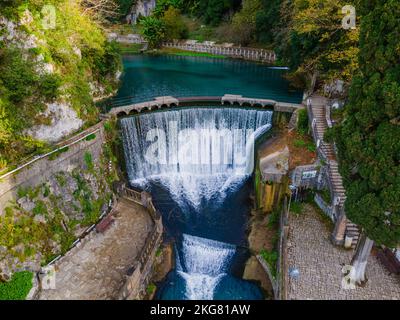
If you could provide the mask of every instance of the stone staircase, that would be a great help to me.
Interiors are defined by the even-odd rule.
[[[352,240],[351,247],[354,248],[356,247],[360,236],[360,232],[359,227],[355,224],[348,220],[347,221],[346,226],[346,230],[345,234],[347,238],[348,237],[352,238]]]
[[[327,102],[325,98],[321,97],[311,97],[311,103],[308,107],[311,114],[312,127],[314,140],[316,141],[319,153],[327,163],[331,190],[334,196],[335,205],[343,209],[346,198],[345,190],[342,178],[339,172],[338,164],[336,160],[336,156],[333,145],[325,142],[323,138],[328,126],[326,114],[326,106]],[[358,241],[360,233],[358,226],[351,222],[350,220],[346,219],[346,226],[345,237],[352,237],[352,247],[354,248]]]
[[[317,103],[312,103],[311,108],[312,113],[315,124],[314,127],[315,138],[317,138],[316,144],[319,140],[319,148],[323,153],[325,160],[335,160],[335,153],[332,145],[324,142],[324,134],[328,127],[326,120],[326,112],[325,105],[321,100],[317,100]]]

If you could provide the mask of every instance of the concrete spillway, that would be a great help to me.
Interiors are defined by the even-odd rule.
[[[131,184],[146,189],[153,181],[167,190],[176,204],[184,215],[194,211],[199,219],[205,214],[204,209],[210,201],[223,202],[227,194],[231,194],[241,187],[253,171],[254,149],[254,139],[271,128],[272,112],[229,108],[194,108],[165,112],[153,113],[122,119],[121,123],[128,176]],[[177,274],[184,282],[183,299],[214,299],[216,289],[220,282],[229,272],[229,267],[236,250],[234,245],[201,237],[196,234],[183,234],[177,247]],[[222,224],[224,219],[216,209],[212,219]],[[203,228],[212,228],[212,225],[205,224]]]

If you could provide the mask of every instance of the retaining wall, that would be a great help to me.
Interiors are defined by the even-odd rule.
[[[4,208],[8,206],[10,202],[16,199],[18,189],[22,187],[34,187],[46,182],[50,176],[60,171],[68,171],[84,165],[84,153],[90,152],[94,163],[99,160],[102,151],[102,147],[104,140],[104,132],[103,121],[86,130],[58,144],[56,149],[46,154],[38,156],[29,161],[8,173],[0,177],[0,215],[3,214]],[[96,136],[92,139],[86,139],[93,134]]]

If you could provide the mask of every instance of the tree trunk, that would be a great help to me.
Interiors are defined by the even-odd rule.
[[[350,281],[358,285],[361,285],[367,281],[365,274],[368,258],[371,252],[372,247],[374,242],[370,239],[363,233],[361,233],[359,241],[351,263],[352,267],[350,273]]]

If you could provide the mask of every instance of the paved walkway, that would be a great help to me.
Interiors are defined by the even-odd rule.
[[[38,299],[49,300],[95,300],[116,299],[119,291],[124,283],[125,275],[144,245],[146,237],[151,230],[153,223],[149,215],[142,207],[127,200],[121,199],[116,208],[116,217],[114,223],[103,233],[94,233],[93,237],[80,248],[71,255],[64,258],[56,270],[56,290],[43,290]]]
[[[294,267],[298,269],[300,273],[298,279],[289,278],[288,289],[288,299],[304,300],[308,299],[337,300],[357,299],[361,300],[374,299],[378,300],[387,299],[400,299],[400,278],[394,275],[390,275],[373,254],[370,256],[367,267],[367,275],[368,281],[364,288],[357,287],[355,290],[345,290],[341,288],[342,276],[341,270],[343,265],[350,263],[353,251],[348,251],[344,249],[333,246],[329,240],[330,234],[330,229],[322,219],[318,212],[310,205],[306,204],[302,214],[297,217],[290,213],[289,222],[290,226],[288,244],[288,267]]]

